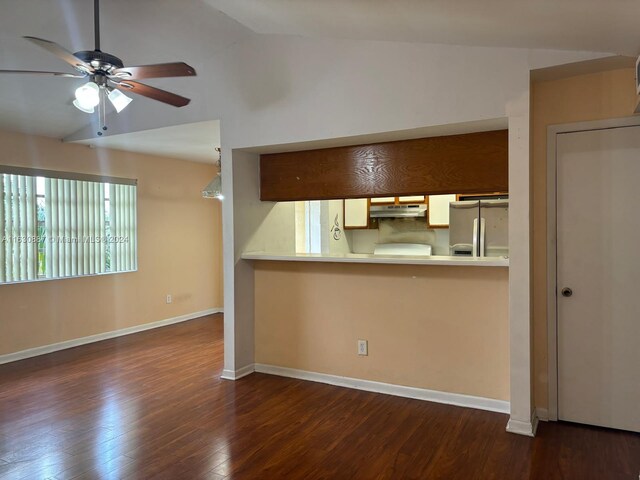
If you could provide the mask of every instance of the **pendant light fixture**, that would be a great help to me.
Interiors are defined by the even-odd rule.
[[[218,147],[214,148],[218,154],[218,158],[216,163],[218,168],[218,171],[215,178],[202,190],[202,196],[205,198],[214,198],[220,200],[224,199],[222,192],[221,165],[221,149]]]

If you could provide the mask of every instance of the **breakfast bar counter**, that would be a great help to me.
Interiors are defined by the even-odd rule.
[[[338,263],[359,263],[382,264],[419,265],[462,266],[491,267],[509,267],[509,257],[474,257],[440,256],[436,255],[426,256],[392,255],[356,254],[298,254],[258,252],[246,252],[240,257],[245,260],[268,261],[317,262]]]

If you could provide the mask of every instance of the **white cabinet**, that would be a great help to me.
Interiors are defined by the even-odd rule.
[[[404,204],[425,203],[425,195],[414,195],[412,196],[388,197],[383,197],[371,198],[371,204],[375,205],[380,204]]]
[[[427,212],[428,216],[428,224],[429,228],[447,228],[449,225],[449,203],[456,201],[456,194],[447,194],[445,195],[430,195],[428,198],[428,208]]]
[[[425,201],[425,195],[416,195],[414,196],[404,196],[398,197],[398,203],[402,204],[415,203],[424,203]]]
[[[368,228],[369,218],[369,199],[365,198],[361,199],[344,199],[344,229],[364,229]]]
[[[395,202],[395,198],[397,197],[379,197],[377,198],[371,198],[371,204],[394,204]]]
[[[450,194],[446,195],[431,195],[427,196],[423,195],[396,197],[381,197],[368,199],[364,198],[360,199],[348,199],[344,200],[344,229],[365,229],[369,227],[369,213],[370,205],[396,204],[398,203],[403,204],[428,203],[427,218],[429,228],[448,228],[449,224],[449,206],[450,202],[456,201],[456,194]]]

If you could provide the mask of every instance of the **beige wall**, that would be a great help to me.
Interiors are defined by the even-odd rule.
[[[633,69],[621,69],[535,83],[532,84],[532,130],[533,166],[533,262],[534,372],[535,406],[547,409],[548,401],[547,357],[546,278],[546,197],[547,193],[546,178],[546,139],[548,125],[630,116],[633,112],[636,104]]]
[[[215,175],[215,167],[204,164],[62,143],[53,139],[0,131],[0,144],[2,148],[1,164],[134,178],[138,179],[138,272],[7,285],[0,285],[0,355],[169,318],[222,306],[220,202],[202,199],[199,192]],[[164,296],[173,294],[173,304],[167,305]]]
[[[256,362],[310,371],[504,400],[509,397],[508,269],[497,267],[458,267],[277,262],[255,262],[255,350]],[[369,357],[359,357],[356,353],[357,339],[369,340]]]

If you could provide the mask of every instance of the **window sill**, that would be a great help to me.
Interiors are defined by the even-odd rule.
[[[93,274],[70,276],[50,278],[40,278],[32,280],[24,280],[8,282],[0,282],[0,287],[7,285],[13,285],[46,282],[59,280],[78,279],[88,278],[93,277],[97,277],[120,274],[137,272],[139,270],[135,269],[136,270],[130,270],[114,272],[108,272]]]

